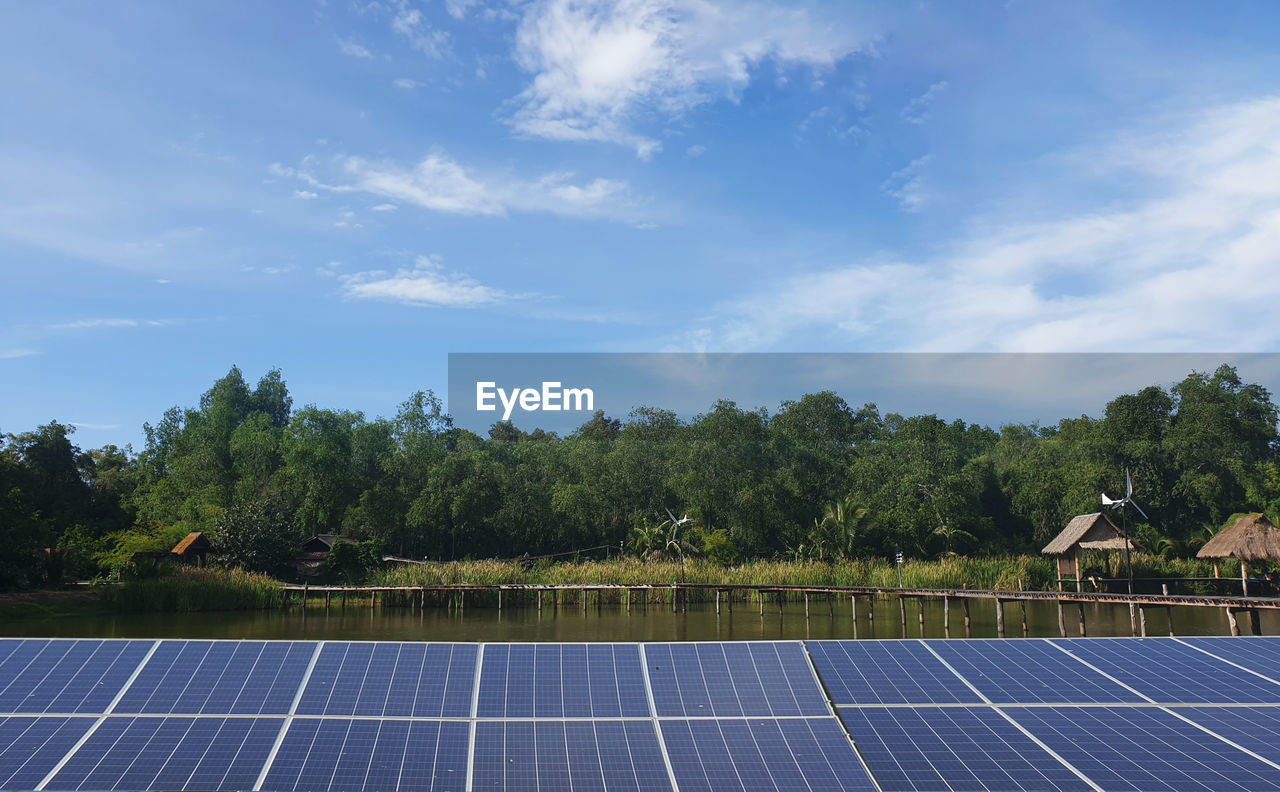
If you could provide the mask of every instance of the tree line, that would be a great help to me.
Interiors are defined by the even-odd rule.
[[[802,396],[771,413],[722,400],[688,421],[660,408],[643,407],[620,419],[599,412],[568,436],[495,423],[486,437],[455,427],[433,392],[415,392],[389,419],[311,405],[295,410],[281,371],[271,370],[252,387],[234,366],[189,408],[174,407],[146,429],[142,451],[110,445],[82,452],[72,441],[73,427],[54,421],[33,431],[5,435],[0,450],[0,587],[36,586],[61,564],[75,577],[121,574],[138,552],[167,550],[190,531],[208,532],[225,564],[281,573],[301,539],[318,534],[343,534],[398,556],[434,559],[536,556],[605,545],[644,555],[674,548],[730,564],[746,558],[797,557],[819,560],[906,552],[909,556],[1036,552],[1076,514],[1099,510],[1099,492],[1122,495],[1125,467],[1132,470],[1137,499],[1151,519],[1135,527],[1136,541],[1167,556],[1189,555],[1233,513],[1280,508],[1280,450],[1276,407],[1265,387],[1243,382],[1231,366],[1193,373],[1169,388],[1154,385],[1110,400],[1101,416],[1065,418],[1051,426],[1011,424],[999,428],[881,411],[873,403],[854,408],[830,390]],[[674,537],[667,512],[691,518],[682,536]]]

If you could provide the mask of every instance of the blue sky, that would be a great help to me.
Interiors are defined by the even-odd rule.
[[[234,363],[251,379],[280,367],[297,401],[387,415],[414,389],[446,390],[446,353],[478,351],[1024,351],[1277,352],[1280,278],[1280,5],[1269,2],[738,3],[719,0],[329,2],[9,4],[0,9],[0,376],[0,431],[21,431],[52,419],[79,424],[81,445],[132,442],[172,404],[188,405]]]

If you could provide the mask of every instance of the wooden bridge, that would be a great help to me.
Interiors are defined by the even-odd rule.
[[[974,589],[920,589],[904,588],[683,583],[661,584],[463,584],[410,586],[334,586],[284,585],[283,602],[286,609],[292,600],[304,608],[321,596],[327,611],[336,593],[340,598],[340,607],[346,608],[349,595],[377,609],[381,597],[383,607],[428,608],[428,599],[464,610],[467,595],[494,595],[500,612],[505,594],[509,603],[513,595],[542,611],[548,599],[552,608],[568,607],[571,600],[585,612],[592,594],[600,611],[606,595],[616,595],[616,600],[629,614],[634,606],[648,609],[657,593],[657,605],[664,606],[669,601],[673,612],[687,605],[691,593],[706,596],[713,591],[717,615],[725,605],[732,614],[734,600],[749,604],[754,599],[763,617],[766,600],[775,600],[780,615],[785,602],[803,600],[807,619],[814,598],[826,603],[830,616],[835,617],[835,603],[848,597],[855,638],[860,599],[865,600],[866,615],[873,624],[877,599],[897,599],[900,624],[907,624],[907,601],[914,601],[922,630],[927,600],[942,600],[944,629],[950,635],[952,603],[961,607],[966,636],[971,626],[971,603],[975,600],[994,602],[998,636],[1005,637],[1006,606],[1011,602],[1021,605],[1021,632],[1027,633],[1026,602],[1056,601],[1060,635],[1067,637],[1066,605],[1078,605],[1078,635],[1086,635],[1085,605],[1093,603],[1128,605],[1132,635],[1147,636],[1147,610],[1165,608],[1169,631],[1173,635],[1172,607],[1206,607],[1223,609],[1233,635],[1241,634],[1236,614],[1248,613],[1253,634],[1261,635],[1260,610],[1280,610],[1280,598],[1179,595],[1153,595],[1087,592]]]

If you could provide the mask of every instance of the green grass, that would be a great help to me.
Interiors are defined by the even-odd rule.
[[[105,599],[114,610],[132,612],[185,612],[227,610],[246,610],[279,608],[282,602],[281,583],[267,576],[236,569],[197,569],[188,567],[176,569],[161,577],[130,582],[109,590]]]

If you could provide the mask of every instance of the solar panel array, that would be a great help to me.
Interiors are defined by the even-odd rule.
[[[1151,638],[566,644],[0,639],[0,790],[118,790],[205,789],[348,792],[383,790],[769,790],[1280,790],[1280,638]]]

